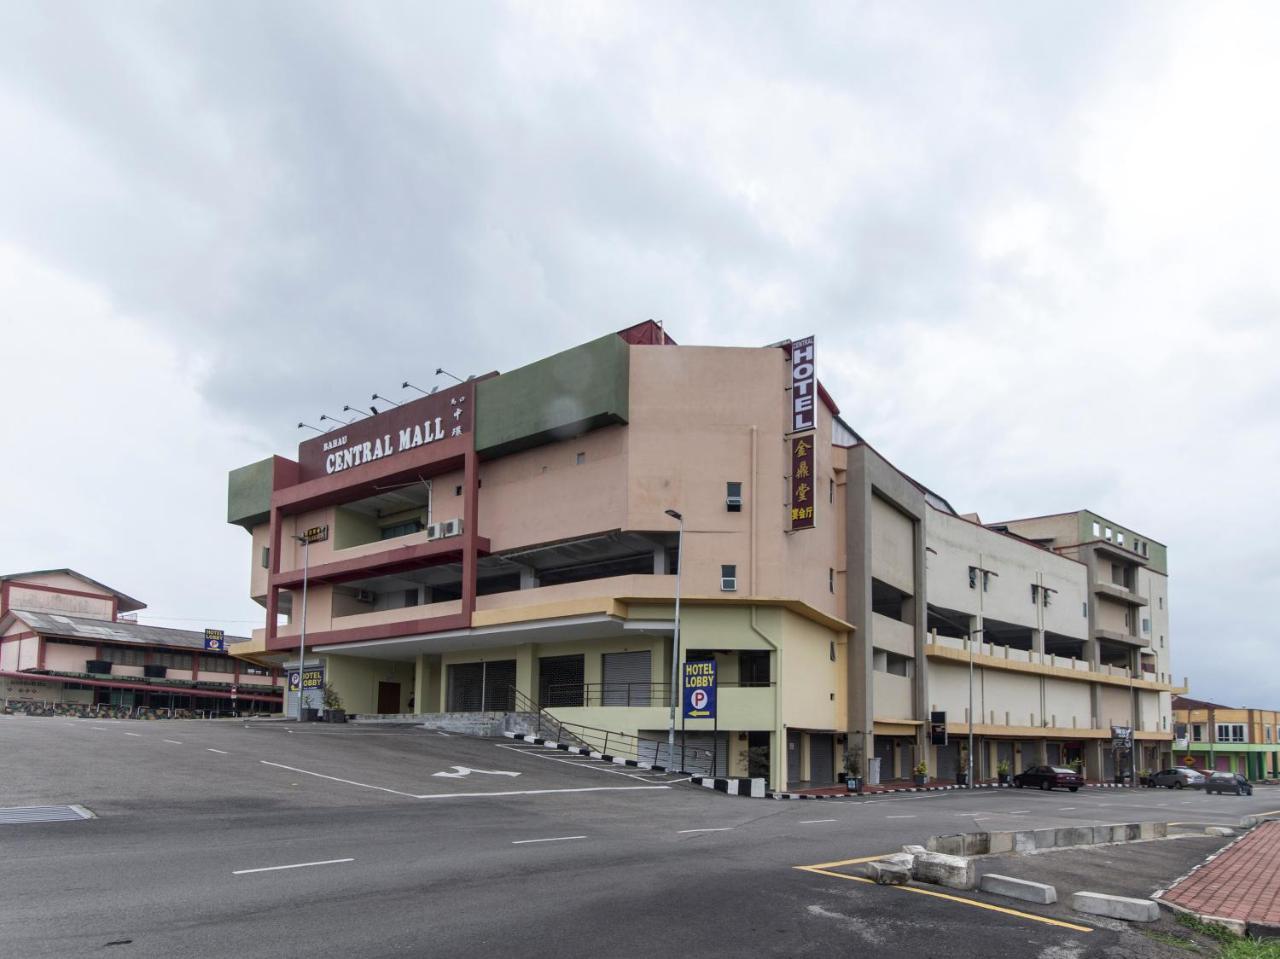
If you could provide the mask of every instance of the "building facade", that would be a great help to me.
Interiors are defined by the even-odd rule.
[[[1172,701],[1174,720],[1180,734],[1185,728],[1185,741],[1178,740],[1178,761],[1205,770],[1234,772],[1245,776],[1251,780],[1280,779],[1280,711],[1249,708],[1237,708],[1186,697],[1178,696]]]
[[[240,660],[226,652],[206,650],[204,633],[138,624],[132,618],[145,604],[68,568],[0,575],[0,701],[7,710],[129,715],[222,715],[280,711],[282,698],[277,670]],[[246,637],[223,637],[227,650],[248,642]]]
[[[518,369],[450,386],[300,443],[296,460],[274,456],[230,473],[228,519],[252,535],[251,593],[267,614],[254,639],[261,662],[297,664],[305,579],[307,666],[318,665],[352,713],[424,713],[545,708],[561,721],[630,738],[639,756],[664,758],[674,661],[716,663],[717,716],[682,720],[684,740],[726,774],[768,776],[774,788],[835,783],[848,750],[879,758],[882,778],[904,777],[918,761],[944,777],[963,760],[959,741],[938,748],[928,741],[929,713],[944,710],[950,736],[967,735],[971,660],[978,774],[1054,759],[1082,758],[1095,777],[1106,774],[1112,724],[1135,726],[1143,748],[1168,751],[1168,661],[1149,651],[1154,670],[1098,644],[1088,561],[1014,532],[983,526],[889,464],[856,434],[815,376],[812,340],[756,348],[678,346],[651,322],[587,343]],[[677,579],[681,590],[680,647],[673,641]]]

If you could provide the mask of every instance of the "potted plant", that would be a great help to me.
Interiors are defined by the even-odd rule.
[[[324,720],[329,723],[346,723],[346,715],[341,698],[330,682],[323,686]]]
[[[914,766],[914,781],[916,785],[925,785],[928,781],[928,766],[927,761],[922,760]]]
[[[1077,758],[1071,761],[1070,766],[1080,775],[1084,778],[1085,772],[1085,765],[1083,759]]]
[[[862,794],[864,783],[862,764],[862,749],[860,740],[853,739],[846,750],[844,758],[844,764],[846,776],[845,784],[848,791]]]
[[[997,764],[997,768],[998,782],[1002,785],[1008,785],[1010,776],[1010,763],[1006,760],[1001,759]]]
[[[960,786],[969,786],[969,769],[967,745],[962,743],[959,750],[959,754],[958,765],[956,775],[956,783]]]

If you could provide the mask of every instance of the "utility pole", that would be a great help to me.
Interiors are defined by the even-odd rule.
[[[675,722],[679,689],[678,676],[680,653],[680,612],[681,580],[685,557],[683,551],[683,535],[684,527],[682,514],[673,509],[666,509],[665,514],[677,520],[679,527],[677,546],[677,564],[673,639],[670,690],[670,707],[668,737],[668,764],[674,766],[674,744]]]

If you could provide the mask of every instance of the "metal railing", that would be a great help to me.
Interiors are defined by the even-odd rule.
[[[593,683],[551,684],[543,688],[541,707],[554,708],[602,706],[657,706],[665,708],[670,704],[670,683],[630,682],[601,682]],[[744,681],[740,682],[717,682],[717,689],[736,688],[771,688],[776,684],[768,681]]]

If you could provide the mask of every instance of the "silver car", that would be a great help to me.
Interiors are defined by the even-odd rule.
[[[1152,786],[1181,789],[1187,787],[1194,788],[1202,788],[1205,781],[1204,775],[1197,770],[1183,766],[1161,770],[1151,777]]]

